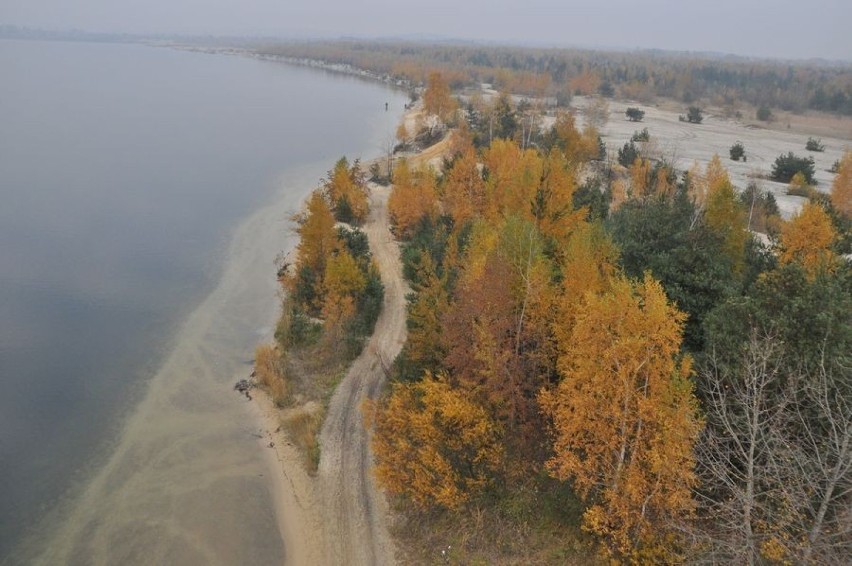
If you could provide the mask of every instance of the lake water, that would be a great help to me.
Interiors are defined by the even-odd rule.
[[[233,447],[247,438],[246,411],[229,391],[235,372],[248,367],[253,343],[263,336],[274,318],[274,253],[292,244],[286,218],[340,155],[375,157],[394,130],[405,100],[400,93],[349,77],[244,58],[195,53],[138,45],[0,41],[0,387],[0,563],[28,562],[45,551],[49,562],[209,562],[212,555],[228,562],[274,559],[284,553],[276,528],[257,527],[252,535],[235,535],[236,544],[219,550],[187,541],[222,536],[219,529],[273,515],[264,481],[246,482],[245,476],[263,477],[257,442]],[[191,468],[221,470],[212,498],[179,484]],[[261,548],[252,555],[237,547],[246,544]],[[232,515],[215,524],[218,512]],[[159,550],[148,543],[165,540]]]

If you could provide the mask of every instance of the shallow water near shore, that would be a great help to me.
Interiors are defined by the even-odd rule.
[[[271,497],[268,458],[246,400],[232,391],[233,382],[249,373],[254,344],[270,334],[275,318],[274,256],[293,243],[286,219],[339,155],[375,156],[394,129],[405,99],[378,84],[265,62],[132,45],[0,42],[0,119],[5,123],[0,139],[0,370],[4,394],[0,407],[0,563],[276,563],[286,556]]]

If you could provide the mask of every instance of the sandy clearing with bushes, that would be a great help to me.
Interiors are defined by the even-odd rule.
[[[735,119],[729,119],[705,110],[703,124],[691,124],[679,121],[677,112],[632,102],[609,100],[609,120],[600,130],[610,154],[615,158],[617,152],[630,138],[635,131],[647,128],[651,137],[648,147],[651,156],[665,158],[674,164],[678,170],[687,170],[695,161],[705,166],[716,153],[720,156],[734,183],[742,191],[753,178],[765,189],[773,192],[783,217],[788,218],[800,208],[806,199],[802,197],[786,195],[787,185],[759,177],[769,177],[775,158],[790,151],[801,157],[813,157],[815,162],[817,190],[829,192],[834,175],[828,171],[836,160],[841,158],[845,149],[852,149],[852,142],[838,137],[820,137],[826,149],[823,153],[806,151],[807,134],[760,128]],[[729,148],[738,141],[745,146],[747,162],[735,162],[729,158]],[[626,107],[636,106],[646,112],[642,122],[630,122],[625,115]],[[583,110],[591,99],[578,96],[572,102],[572,107],[579,109],[578,126],[583,124]],[[681,114],[686,114],[686,104]],[[852,130],[846,136],[852,138]]]

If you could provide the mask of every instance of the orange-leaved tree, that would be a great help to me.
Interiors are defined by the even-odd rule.
[[[631,197],[635,199],[642,199],[652,195],[652,183],[651,164],[650,160],[637,157],[629,169]]]
[[[343,222],[359,224],[366,219],[369,209],[365,176],[357,160],[350,168],[347,158],[343,157],[337,161],[333,169],[329,171],[323,186],[337,220]]]
[[[403,359],[410,365],[409,377],[419,378],[425,370],[435,371],[441,367],[446,353],[442,338],[442,329],[441,320],[450,305],[445,279],[438,276],[431,254],[425,253],[420,256],[420,261],[416,268],[418,282],[414,286],[414,298],[409,304],[407,322],[408,332]]]
[[[322,308],[324,291],[323,280],[326,270],[326,262],[340,246],[335,229],[335,221],[330,208],[321,191],[317,190],[311,194],[304,211],[292,217],[297,224],[296,231],[300,238],[296,251],[295,272],[282,277],[282,283],[297,303],[315,314]]]
[[[650,552],[666,552],[670,522],[682,519],[693,510],[692,489],[695,484],[693,448],[701,427],[691,381],[691,360],[678,358],[685,315],[669,303],[660,284],[647,273],[643,282],[634,283],[621,276],[612,279],[608,293],[586,295],[585,308],[579,313],[557,366],[562,379],[554,389],[541,394],[542,405],[553,422],[554,457],[547,463],[550,473],[560,480],[571,480],[578,493],[589,505],[583,517],[583,528],[602,537],[610,555],[635,561]]]
[[[618,260],[618,250],[600,224],[581,222],[558,252],[557,261],[561,279],[562,291],[556,302],[558,313],[558,323],[554,327],[554,332],[558,337],[557,342],[563,345],[570,344],[570,336],[577,316],[584,308],[584,301],[587,294],[592,293],[599,294],[607,290],[615,273]]]
[[[847,150],[840,162],[837,174],[832,184],[831,197],[831,201],[834,207],[840,212],[846,216],[852,218],[852,150]]]
[[[438,206],[435,177],[431,170],[421,170],[411,171],[407,161],[403,159],[397,165],[393,174],[393,188],[388,201],[389,212],[395,226],[397,235],[403,238],[409,237],[422,218],[432,218],[437,215]]]
[[[530,206],[540,182],[542,175],[543,162],[537,152],[532,150],[522,150],[514,140],[496,139],[483,154],[483,162],[488,174],[486,182],[487,205],[484,213],[488,218],[494,220],[514,214],[522,213],[528,216],[530,212]]]
[[[366,286],[366,280],[355,259],[344,248],[328,259],[323,280],[324,292],[324,301],[322,313],[326,321],[326,330],[339,330],[345,321],[349,319],[355,312],[355,302],[358,296]]]
[[[599,148],[596,129],[587,127],[583,132],[577,129],[574,115],[570,112],[558,112],[555,122],[550,134],[553,145],[563,152],[567,161],[575,165],[587,162],[598,154]]]
[[[573,230],[579,222],[586,217],[588,213],[587,209],[574,210],[573,198],[576,187],[575,176],[563,154],[554,148],[544,160],[542,178],[530,204],[531,213],[542,235],[562,242]]]
[[[455,299],[442,318],[441,335],[445,356],[442,364],[449,370],[452,382],[485,408],[493,418],[502,424],[513,459],[512,474],[527,474],[529,464],[540,457],[542,422],[536,394],[552,374],[555,363],[555,348],[552,334],[555,292],[552,267],[544,254],[544,243],[534,224],[517,216],[511,216],[500,227],[481,221],[474,223],[464,263],[466,268],[455,289]]]
[[[451,216],[456,224],[460,225],[470,219],[483,213],[486,203],[486,194],[485,184],[478,164],[475,150],[470,146],[456,161],[445,175],[442,189],[442,199],[445,212]]]
[[[452,96],[451,90],[448,82],[440,72],[435,71],[429,74],[426,90],[423,95],[423,104],[424,110],[428,115],[437,117],[442,122],[446,123],[451,119],[457,108],[457,102]]]
[[[444,377],[427,375],[421,381],[410,383],[396,383],[392,385],[390,394],[385,400],[365,406],[368,419],[373,426],[372,447],[376,458],[375,475],[379,483],[390,492],[405,495],[422,508],[439,507],[456,510],[489,484],[499,470],[503,456],[499,429],[490,419],[485,410],[459,391],[452,388]]]
[[[732,268],[735,273],[740,273],[744,267],[745,259],[745,248],[748,236],[746,212],[736,196],[733,187],[726,174],[713,181],[709,188],[704,219],[705,224],[708,229],[719,236],[722,242],[722,249],[731,261]]]
[[[829,216],[821,206],[815,203],[807,202],[798,214],[785,223],[782,228],[780,242],[781,249],[780,258],[781,264],[798,263],[812,280],[818,272],[825,270],[831,270],[835,267],[837,259],[832,247],[837,237],[836,232]]]

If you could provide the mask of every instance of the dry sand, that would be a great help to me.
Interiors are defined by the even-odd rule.
[[[275,450],[269,448],[257,407],[232,390],[235,381],[250,374],[254,345],[270,336],[277,317],[274,299],[277,289],[273,261],[279,251],[294,242],[286,220],[324,169],[317,163],[280,180],[281,188],[273,203],[247,219],[234,233],[219,284],[187,320],[177,336],[174,348],[150,384],[148,393],[130,417],[109,459],[78,498],[56,514],[38,535],[21,549],[22,562],[40,564],[255,564],[312,564],[283,543],[298,538],[302,526],[290,520],[292,507],[299,504],[287,479],[280,473]]]

